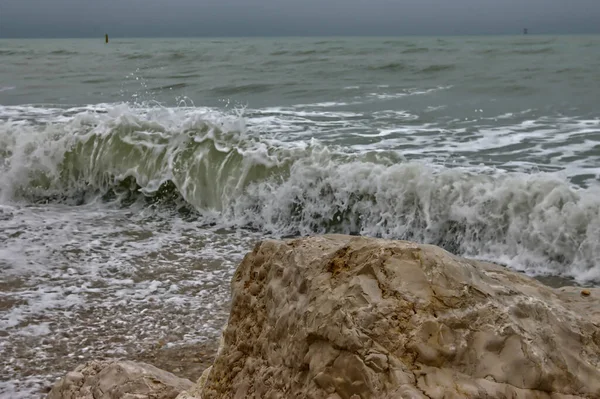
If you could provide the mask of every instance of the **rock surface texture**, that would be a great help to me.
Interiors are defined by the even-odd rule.
[[[180,392],[193,387],[193,383],[148,364],[128,361],[92,361],[75,369],[55,384],[49,394],[47,399],[174,399]]]
[[[179,398],[325,398],[330,399],[415,398],[600,398],[600,289],[591,289],[588,297],[575,288],[552,289],[532,279],[495,265],[458,258],[437,247],[404,242],[332,235],[287,241],[264,241],[245,257],[234,276],[231,314],[216,361],[193,389],[181,394]]]

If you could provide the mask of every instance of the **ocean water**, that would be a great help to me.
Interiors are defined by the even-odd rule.
[[[55,378],[83,361],[104,356],[131,357],[163,341],[168,347],[215,341],[227,317],[230,279],[238,262],[255,242],[266,237],[285,237],[333,232],[420,241],[440,245],[453,253],[496,262],[532,275],[565,277],[586,285],[600,282],[600,36],[530,36],[506,37],[262,39],[115,39],[105,46],[102,36],[96,40],[0,40],[0,241],[0,397],[34,397]]]

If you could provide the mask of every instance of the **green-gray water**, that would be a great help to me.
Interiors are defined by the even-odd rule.
[[[165,40],[138,39],[86,40],[0,40],[0,358],[0,396],[27,397],[76,364],[101,355],[133,356],[164,339],[172,346],[215,340],[226,318],[230,276],[243,255],[259,238],[335,232],[408,239],[437,244],[454,253],[498,262],[530,274],[568,277],[585,284],[600,281],[600,114],[597,104],[600,93],[600,36],[517,36],[513,37]]]

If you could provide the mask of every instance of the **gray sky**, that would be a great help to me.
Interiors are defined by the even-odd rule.
[[[600,33],[600,0],[40,0],[39,0],[0,0],[0,37],[96,37],[108,32],[112,37],[169,36],[264,36],[294,35],[314,36],[329,35],[415,35],[520,33],[525,26],[533,33]]]

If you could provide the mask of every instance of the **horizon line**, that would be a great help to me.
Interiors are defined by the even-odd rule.
[[[44,39],[52,40],[57,39],[89,39],[104,38],[105,34],[114,39],[245,39],[262,38],[267,39],[290,38],[392,38],[415,37],[456,37],[479,36],[583,36],[600,35],[600,32],[575,33],[569,32],[563,32],[559,33],[553,32],[529,32],[525,35],[521,30],[521,33],[508,32],[504,33],[457,33],[435,34],[391,34],[387,35],[373,34],[354,35],[346,34],[331,34],[317,35],[291,34],[285,35],[233,35],[229,36],[219,35],[155,35],[125,36],[117,35],[111,36],[110,32],[105,32],[98,35],[68,36],[14,36],[4,37],[0,36],[0,40],[23,39],[31,39],[35,40]]]

